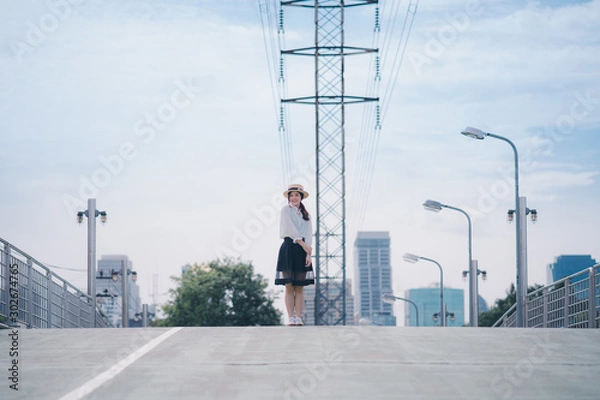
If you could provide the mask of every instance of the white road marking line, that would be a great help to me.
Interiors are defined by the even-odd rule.
[[[160,336],[154,339],[134,352],[124,359],[118,362],[104,372],[93,378],[74,390],[59,399],[60,400],[79,400],[98,388],[103,384],[113,378],[134,362],[172,335],[179,331],[182,327],[178,327],[171,329]]]

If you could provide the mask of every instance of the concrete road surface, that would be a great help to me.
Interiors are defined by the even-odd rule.
[[[0,330],[0,365],[3,372],[0,389],[0,399],[178,399],[276,399],[286,400],[309,399],[478,399],[519,399],[600,400],[600,330],[469,328],[413,328],[341,326],[329,327],[179,328],[26,330]]]

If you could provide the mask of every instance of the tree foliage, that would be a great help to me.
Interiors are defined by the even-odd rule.
[[[254,274],[254,269],[251,263],[245,263],[238,260],[225,259],[212,261],[207,264],[193,264],[182,277],[171,277],[174,281],[178,283],[178,287],[170,290],[172,298],[163,308],[166,318],[162,321],[161,326],[236,326],[279,325],[281,320],[281,312],[274,307],[274,295],[266,290],[268,284],[261,274]]]
[[[516,302],[516,291],[514,283],[512,283],[508,291],[506,291],[507,296],[503,299],[497,299],[493,307],[488,311],[480,313],[478,317],[478,327],[490,327],[502,317]],[[542,286],[537,284],[528,288],[528,293],[536,290]]]

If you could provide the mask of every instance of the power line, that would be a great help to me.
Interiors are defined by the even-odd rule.
[[[54,269],[64,270],[78,272],[87,272],[87,269],[78,269],[62,267],[57,266],[42,262],[43,265],[49,268]]]
[[[379,32],[383,25],[383,50],[375,63],[375,77],[369,80],[368,85],[379,93],[380,88],[379,81],[386,81],[384,93],[380,98],[380,104],[365,109],[361,129],[361,138],[359,142],[359,151],[357,155],[357,169],[355,173],[354,207],[352,209],[352,215],[356,225],[356,230],[359,230],[363,222],[371,186],[379,140],[383,122],[386,116],[397,81],[402,62],[418,6],[418,0],[410,0],[401,29],[399,38],[395,41],[400,2],[395,2],[395,7],[392,7],[392,15],[388,20],[384,2],[380,13],[376,15],[376,26],[374,30],[374,39],[379,43]],[[388,73],[388,67],[390,58],[386,57],[393,43],[397,43],[391,67]]]
[[[276,1],[268,2],[264,0],[259,0],[259,6],[263,35],[264,44],[266,55],[276,119],[278,126],[278,135],[280,146],[280,152],[284,184],[290,181],[292,173],[293,159],[291,138],[289,126],[289,116],[286,105],[280,101],[287,96],[287,82],[284,62],[281,54],[281,50],[285,45],[285,31],[283,28],[283,11],[281,7],[277,13]]]

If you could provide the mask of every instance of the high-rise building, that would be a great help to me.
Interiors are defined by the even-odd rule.
[[[132,263],[126,255],[103,255],[98,262],[96,281],[97,300],[115,327],[122,327],[122,278],[121,274],[123,263],[127,271],[132,272]],[[139,286],[133,279],[133,274],[127,273],[126,280],[128,295],[128,320],[130,320],[138,313],[142,311]],[[114,272],[118,273],[116,282],[112,277]]]
[[[304,305],[302,318],[306,325],[314,325],[315,321],[315,301],[316,289],[315,285],[311,285],[304,288]],[[332,325],[341,319],[341,315],[338,314],[343,308],[341,304],[336,304],[342,301],[339,288],[342,285],[329,285],[331,292],[327,294],[328,298],[333,299],[338,298],[337,302],[327,311],[329,312],[321,317],[325,319],[325,325]],[[347,316],[346,321],[346,325],[353,325],[354,303],[352,292],[352,280],[348,279],[346,281],[346,312]]]
[[[591,255],[561,255],[556,257],[554,263],[548,265],[547,284],[550,284],[563,278],[574,274],[592,266],[596,265],[596,260],[591,257]]]
[[[413,302],[417,305],[419,317],[418,326],[440,326],[441,320],[434,321],[434,314],[440,313],[440,291],[439,284],[434,284],[427,288],[418,288],[410,289],[405,292],[405,297]],[[455,326],[460,327],[464,325],[464,290],[444,287],[444,302],[446,305],[446,313],[454,313],[454,322],[447,318],[447,327]],[[416,315],[413,305],[405,301],[405,326],[417,326]]]
[[[392,286],[390,256],[390,242],[389,231],[373,231],[371,232],[358,232],[354,249],[354,280],[355,284],[354,301],[354,321],[356,325],[362,319],[370,320],[373,324],[395,326],[397,321],[393,314],[393,305],[382,302],[381,295],[387,293],[392,293]]]

